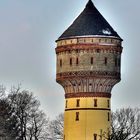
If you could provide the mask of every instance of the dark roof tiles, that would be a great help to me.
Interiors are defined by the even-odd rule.
[[[83,11],[76,19],[68,29],[60,36],[58,40],[79,36],[109,36],[116,37],[120,39],[121,39],[120,37],[109,24],[106,20],[100,13],[96,8],[91,0],[89,0],[84,10]]]

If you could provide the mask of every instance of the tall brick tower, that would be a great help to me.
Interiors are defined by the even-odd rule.
[[[100,140],[104,132],[108,133],[110,129],[110,107],[111,91],[114,85],[120,81],[120,70],[122,46],[121,47],[122,40],[119,36],[95,7],[91,0],[89,0],[84,10],[66,31],[58,38],[56,51],[57,57],[57,72],[56,81],[61,84],[65,91],[65,102],[64,125],[64,140]]]

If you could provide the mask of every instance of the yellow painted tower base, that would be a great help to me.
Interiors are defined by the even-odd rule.
[[[64,117],[64,140],[100,140],[106,137],[109,132],[110,126],[110,98],[93,98],[88,97],[90,98],[74,98],[66,99],[66,105]]]

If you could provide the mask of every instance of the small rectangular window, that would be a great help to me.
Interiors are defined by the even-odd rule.
[[[70,58],[70,66],[72,66],[72,58]]]
[[[76,102],[76,107],[80,107],[80,99],[77,99]]]
[[[76,59],[76,65],[80,64],[79,63],[79,59],[77,57]]]
[[[79,121],[79,112],[76,112],[76,116],[75,120],[78,121]]]
[[[97,107],[97,99],[94,99],[94,107]]]
[[[66,99],[65,108],[67,108],[68,103],[68,99],[67,101]]]
[[[119,57],[118,60],[118,66],[120,66],[121,61]]]
[[[94,134],[94,140],[97,140],[97,134]]]
[[[107,105],[109,109],[110,107],[110,100],[107,100]]]
[[[62,67],[62,59],[60,59],[60,67]]]
[[[119,66],[118,65],[118,60],[119,59],[115,58],[115,67]]]
[[[107,65],[107,57],[105,57],[104,60],[104,64]]]
[[[110,121],[110,113],[108,111],[108,121]]]
[[[93,57],[91,57],[91,64],[93,64]]]
[[[118,67],[120,66],[120,58],[115,58],[115,66]]]

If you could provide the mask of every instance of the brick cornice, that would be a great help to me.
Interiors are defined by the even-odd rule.
[[[99,92],[81,92],[77,93],[65,93],[65,97],[66,99],[69,98],[78,98],[91,97],[100,97],[107,98],[111,98],[111,93]]]
[[[123,48],[121,46],[109,44],[97,44],[93,43],[95,44],[74,44],[68,45],[60,46],[56,48],[56,53],[65,52],[65,51],[80,50],[95,50],[99,49],[102,50],[113,51],[120,52],[121,53]]]

